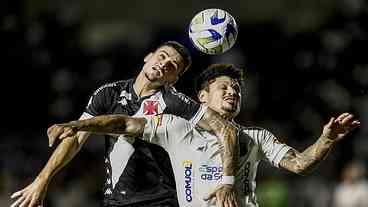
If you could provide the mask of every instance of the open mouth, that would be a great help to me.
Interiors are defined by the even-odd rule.
[[[237,102],[237,98],[232,96],[228,96],[230,97],[225,97],[224,100],[225,101],[231,104],[235,104]]]

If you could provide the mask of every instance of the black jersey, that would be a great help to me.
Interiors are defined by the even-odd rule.
[[[172,206],[177,206],[175,183],[173,172],[167,152],[163,148],[138,139],[130,139],[122,135],[118,137],[106,136],[105,156],[106,180],[104,187],[104,206],[129,206],[133,204],[138,205],[141,203],[151,203],[160,207],[160,202],[172,203]],[[133,88],[134,79],[129,79],[107,84],[97,89],[91,97],[84,113],[94,116],[106,114],[123,114],[131,116],[152,116],[163,113],[176,115],[195,123],[200,119],[204,109],[201,105],[184,95],[177,92],[172,86],[165,86],[152,95],[144,97],[138,97]]]

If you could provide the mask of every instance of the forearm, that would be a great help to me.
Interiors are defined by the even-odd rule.
[[[120,134],[135,135],[143,133],[145,122],[145,118],[135,118],[123,115],[105,115],[101,116],[98,116],[88,119],[69,122],[70,125],[79,131],[85,131],[97,133],[108,134],[108,133],[115,134]]]
[[[334,142],[331,140],[321,136],[316,142],[300,153],[293,149],[290,150],[280,162],[280,166],[284,167],[290,171],[300,174],[306,174],[310,172],[316,168],[320,162],[324,160],[331,150],[333,146]]]
[[[78,137],[68,137],[66,138],[60,143],[52,154],[46,165],[42,170],[36,178],[41,179],[48,183],[56,173],[72,160],[72,159],[79,151],[89,134],[90,133],[84,132],[79,132],[76,136]]]
[[[237,168],[239,153],[237,134],[237,130],[235,126],[230,122],[225,120],[216,112],[210,109],[208,109],[201,121],[202,123],[205,122],[210,131],[212,131],[219,139],[222,143],[223,147],[222,151],[222,155],[223,175],[226,176],[234,176]]]
[[[316,168],[317,165],[326,158],[329,153],[333,147],[334,145],[334,141],[322,136],[317,140],[317,141],[306,149],[301,153],[303,157],[307,157],[306,161],[304,165],[305,170],[308,172]]]

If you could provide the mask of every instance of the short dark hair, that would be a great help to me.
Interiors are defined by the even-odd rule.
[[[188,49],[183,45],[176,41],[168,41],[159,45],[157,48],[158,49],[165,46],[171,47],[175,49],[182,57],[184,61],[184,68],[182,72],[179,74],[182,74],[190,67],[192,63],[192,59]]]
[[[195,84],[195,87],[196,93],[208,87],[211,81],[220,76],[228,76],[236,80],[240,85],[244,81],[242,69],[237,68],[232,64],[213,64],[209,66],[197,77]]]

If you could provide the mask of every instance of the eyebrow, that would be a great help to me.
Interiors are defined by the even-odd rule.
[[[221,80],[219,80],[219,84],[224,83],[229,83],[232,87],[235,86],[239,87],[240,89],[240,83],[239,83],[236,81]]]
[[[159,51],[164,53],[169,57],[170,57],[169,53],[164,50],[161,50]],[[177,66],[178,68],[179,66],[179,64],[177,60],[173,59],[173,61]]]

